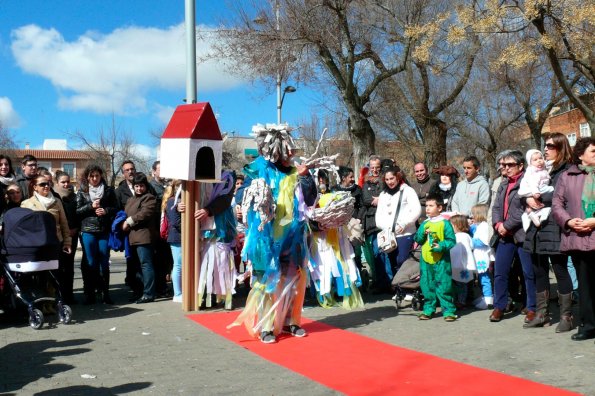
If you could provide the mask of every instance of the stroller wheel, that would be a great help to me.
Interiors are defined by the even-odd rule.
[[[60,322],[65,323],[63,324],[68,324],[71,322],[72,316],[72,309],[67,305],[63,305],[62,308],[59,313],[60,318]]]
[[[411,306],[414,311],[419,311],[420,309],[420,304],[419,300],[415,297],[414,297],[411,302]]]
[[[29,312],[31,313],[30,314],[29,323],[32,328],[36,330],[40,329],[43,325],[44,321],[44,316],[40,309],[34,309]]]

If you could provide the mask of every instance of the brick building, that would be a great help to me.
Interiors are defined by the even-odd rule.
[[[588,137],[592,136],[592,132],[583,113],[574,106],[569,100],[554,108],[551,112],[542,129],[542,133],[553,132],[557,132],[564,133],[567,137],[571,146],[574,146],[578,138],[583,137]],[[590,108],[595,110],[595,92],[581,97],[582,100],[587,102]]]

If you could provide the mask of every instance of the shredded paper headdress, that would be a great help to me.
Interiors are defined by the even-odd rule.
[[[286,124],[266,124],[264,127],[262,124],[258,124],[252,127],[252,134],[256,140],[259,153],[261,155],[266,159],[275,163],[280,160],[289,160],[296,146],[290,133],[292,129]]]

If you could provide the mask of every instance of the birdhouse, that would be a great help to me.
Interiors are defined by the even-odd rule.
[[[177,106],[161,138],[160,160],[161,162],[160,175],[165,178],[209,182],[219,181],[221,175],[223,140],[215,117],[209,102]]]

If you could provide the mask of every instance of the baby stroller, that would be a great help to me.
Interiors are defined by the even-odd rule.
[[[11,300],[12,308],[16,309],[19,300],[27,306],[30,326],[34,329],[40,329],[44,322],[44,316],[41,310],[34,306],[39,303],[55,302],[61,323],[67,324],[71,321],[72,313],[71,308],[67,305],[63,304],[58,281],[52,271],[58,269],[58,260],[60,252],[60,243],[57,237],[55,219],[50,213],[22,208],[14,208],[7,211],[4,217],[2,248],[2,259],[5,278],[13,294]],[[48,289],[45,285],[45,279],[56,292],[56,297],[48,297]]]
[[[395,299],[397,308],[400,308],[407,295],[411,295],[411,306],[413,310],[418,311],[423,308],[423,296],[420,287],[420,265],[421,249],[416,249],[411,252],[410,256],[401,266],[392,280],[392,285],[396,290]]]

